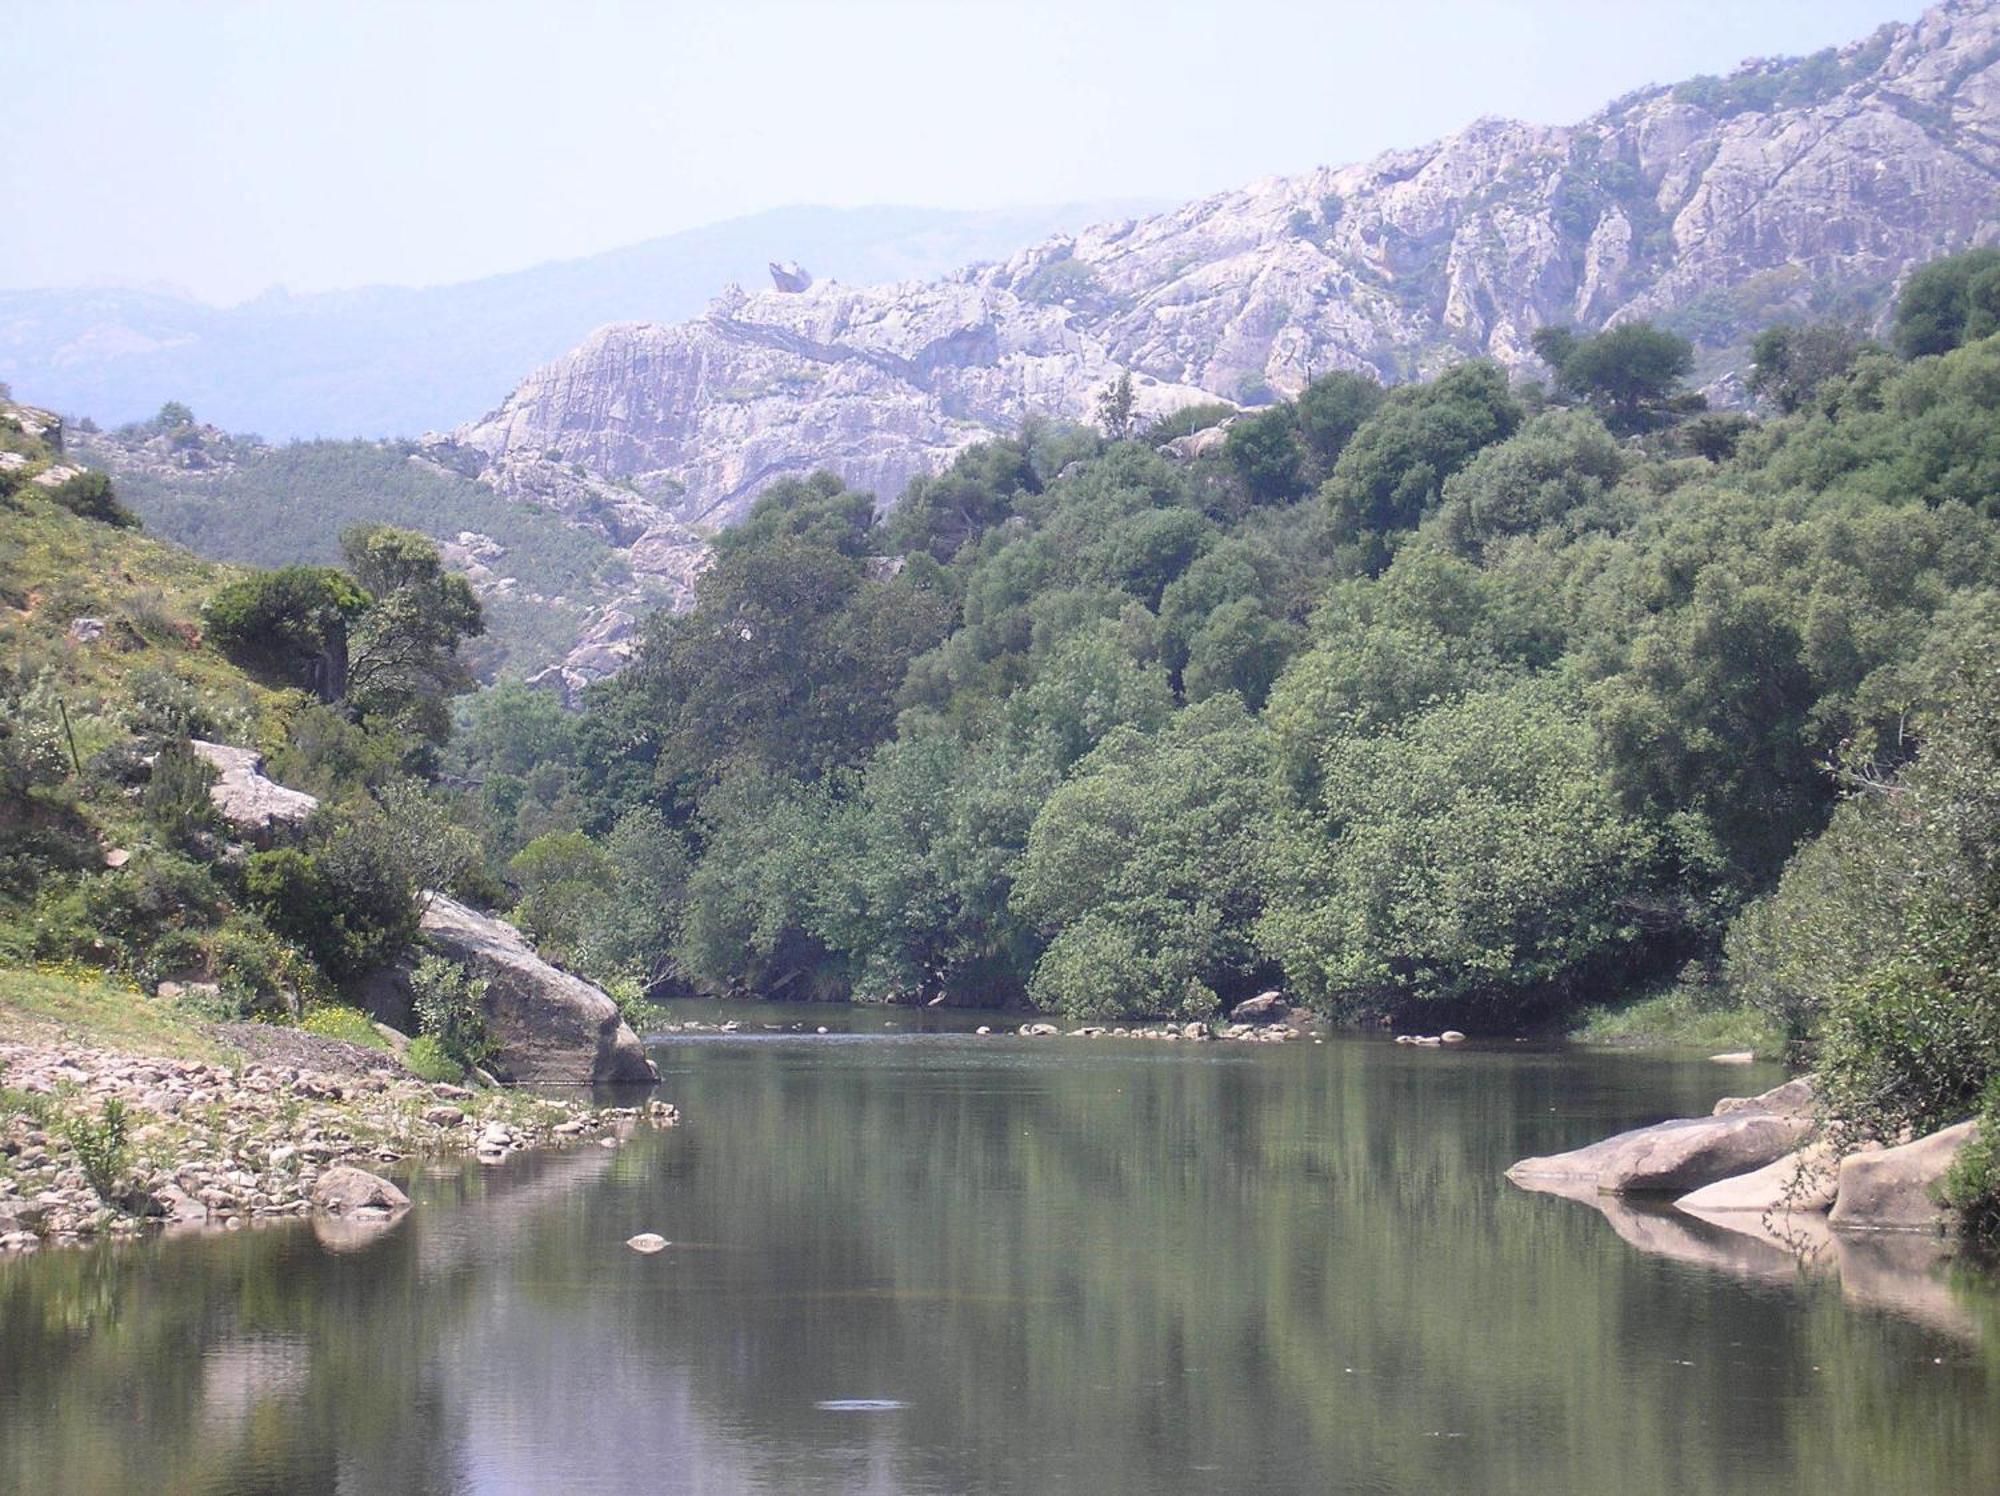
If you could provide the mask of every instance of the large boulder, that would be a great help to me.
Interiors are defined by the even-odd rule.
[[[1839,1231],[1895,1230],[1936,1231],[1945,1224],[1945,1211],[1936,1198],[1936,1189],[1962,1148],[1973,1137],[1979,1123],[1968,1121],[1897,1147],[1850,1155],[1841,1161],[1836,1201],[1828,1220]]]
[[[410,1202],[406,1194],[392,1183],[378,1176],[348,1165],[339,1165],[325,1171],[313,1185],[310,1199],[317,1210],[340,1216],[367,1215],[384,1216],[396,1213],[408,1207]]]
[[[1508,1177],[1518,1183],[1560,1182],[1593,1185],[1600,1192],[1617,1194],[1682,1193],[1765,1166],[1787,1154],[1799,1144],[1810,1125],[1805,1119],[1746,1112],[1719,1117],[1675,1120],[1633,1130],[1565,1154],[1521,1160],[1508,1170]]]
[[[649,1083],[659,1078],[638,1037],[622,1020],[613,1001],[597,987],[542,960],[515,926],[433,893],[421,923],[428,943],[487,983],[482,1003],[488,1036],[497,1046],[487,1066],[504,1081],[548,1083]]]
[[[1271,990],[1245,1000],[1229,1011],[1230,1022],[1259,1024],[1284,1022],[1292,1010],[1278,991]]]
[[[276,783],[265,775],[262,756],[255,751],[202,740],[193,740],[190,745],[195,755],[216,769],[218,778],[210,790],[211,800],[224,821],[248,841],[262,849],[299,833],[320,804],[314,796]]]

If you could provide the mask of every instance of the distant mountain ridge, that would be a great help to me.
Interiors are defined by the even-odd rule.
[[[733,521],[771,478],[823,466],[891,501],[907,480],[1033,412],[1088,419],[1098,392],[1123,370],[1134,373],[1142,411],[1220,397],[1254,404],[1337,367],[1406,379],[1476,354],[1527,367],[1537,327],[1654,318],[1696,339],[1706,380],[1727,379],[1752,332],[1783,315],[1833,315],[1872,322],[1909,266],[1995,235],[2000,216],[2000,2],[1947,0],[1910,25],[1890,25],[1852,46],[1631,94],[1572,127],[1482,119],[1433,144],[1216,195],[1169,212],[1052,236],[1004,261],[931,281],[870,288],[819,283],[800,291],[728,291],[686,323],[613,325],[529,376],[494,412],[453,434],[484,457],[483,476],[507,493],[573,507],[614,486],[632,524],[649,505],[662,526]]]
[[[604,253],[454,285],[426,288],[378,287],[304,295],[274,292],[226,310],[166,291],[110,288],[0,291],[0,378],[45,404],[110,425],[149,417],[167,400],[183,401],[222,428],[271,438],[410,436],[462,422],[493,406],[526,369],[555,357],[607,321],[694,316],[717,287],[731,280],[764,280],[769,261],[795,258],[816,276],[865,283],[934,277],[972,260],[1000,258],[1050,232],[1141,206],[1091,203],[976,212],[904,207],[783,207]]]

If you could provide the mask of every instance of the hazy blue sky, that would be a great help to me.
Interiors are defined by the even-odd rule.
[[[1420,142],[1487,112],[1564,123],[1637,86],[1730,67],[1746,56],[1809,51],[1920,13],[1910,0],[1229,0],[1229,4],[1092,0],[731,0],[728,4],[634,3],[194,3],[0,0],[0,20],[17,50],[0,93],[0,287],[164,280],[225,301],[280,283],[296,289],[450,281],[604,249],[761,208],[801,202],[982,207],[1106,197],[1181,197]]]

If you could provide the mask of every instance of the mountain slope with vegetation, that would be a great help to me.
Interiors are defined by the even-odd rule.
[[[1750,337],[1773,320],[1827,318],[1874,326],[1909,267],[1990,236],[2000,211],[2000,7],[1987,0],[1947,0],[1916,21],[1807,58],[1756,62],[1729,76],[1640,91],[1569,127],[1481,119],[1442,141],[1361,164],[1261,182],[1165,213],[1052,237],[1004,261],[925,284],[728,293],[692,322],[611,326],[527,379],[494,411],[457,432],[502,490],[542,499],[573,468],[632,484],[665,520],[731,522],[773,478],[824,468],[886,500],[988,435],[1012,431],[1027,414],[1085,420],[1104,386],[1129,371],[1142,417],[1217,398],[1257,406],[1337,369],[1392,382],[1439,371],[1470,355],[1529,369],[1538,328],[1652,319],[1694,342],[1698,381],[1733,399]]]
[[[379,525],[354,526],[341,539],[341,566],[223,567],[147,535],[101,472],[77,468],[54,419],[0,397],[0,999],[13,989],[104,993],[85,972],[181,993],[179,1012],[153,1004],[130,1015],[135,1043],[149,1027],[170,1038],[178,1021],[267,1017],[378,1045],[366,1020],[337,1001],[358,980],[409,953],[428,889],[459,888],[475,848],[434,786],[438,747],[449,733],[448,699],[471,684],[458,647],[482,629],[480,604],[425,537]],[[265,754],[277,777],[319,799],[308,820],[282,825],[230,813],[213,797],[218,743]],[[456,972],[418,966],[451,1030],[468,1034],[474,991]],[[439,1078],[459,1076],[477,1047],[432,1038],[417,1059]]]
[[[204,424],[181,402],[169,402],[152,419],[109,431],[72,429],[69,440],[76,454],[114,475],[121,495],[152,531],[218,560],[265,566],[332,563],[339,558],[341,533],[357,523],[385,523],[418,531],[437,541],[449,563],[470,578],[488,612],[488,632],[469,647],[468,660],[479,676],[530,676],[560,666],[605,675],[622,663],[635,619],[654,607],[682,603],[706,548],[692,533],[670,532],[635,550],[615,492],[590,508],[573,508],[566,514],[498,494],[468,474],[448,449],[397,442],[315,441],[273,446]]]

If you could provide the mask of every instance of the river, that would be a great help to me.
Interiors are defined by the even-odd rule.
[[[1280,1047],[919,1034],[916,1016],[863,1009],[747,1009],[737,1036],[665,1035],[653,1050],[686,1125],[624,1145],[433,1168],[411,1181],[418,1206],[385,1232],[342,1233],[301,1224],[0,1260],[0,1491],[49,1492],[1079,1493],[1313,1492],[1972,1493],[2000,1491],[2000,1292],[1973,1273],[1898,1271],[1888,1253],[1803,1272],[1775,1248],[1651,1211],[1614,1212],[1510,1187],[1504,1166],[1776,1082],[1779,1071],[1514,1044],[1423,1051],[1357,1036]],[[672,1242],[652,1257],[623,1246],[642,1230]]]

